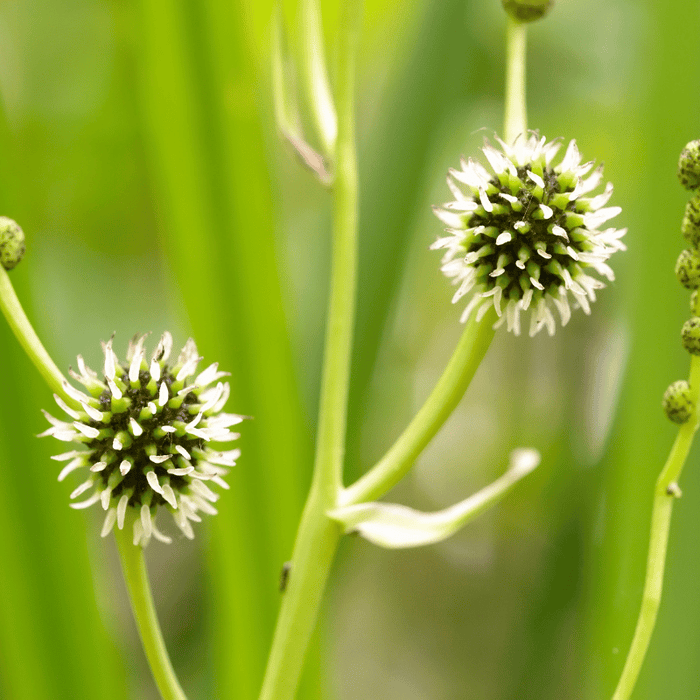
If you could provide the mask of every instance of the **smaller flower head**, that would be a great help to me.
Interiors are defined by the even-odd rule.
[[[445,250],[441,270],[458,288],[453,297],[453,304],[467,294],[471,295],[461,320],[465,322],[472,312],[480,319],[492,306],[500,318],[495,327],[505,323],[509,331],[520,334],[520,313],[530,312],[530,336],[545,326],[551,336],[555,330],[555,311],[565,326],[571,315],[571,304],[588,314],[597,289],[604,287],[602,282],[588,273],[595,272],[609,280],[615,279],[613,272],[606,262],[613,252],[625,249],[620,239],[627,229],[598,228],[621,211],[619,207],[605,207],[613,191],[610,183],[600,195],[588,196],[602,182],[602,166],[591,173],[593,162],[582,163],[575,141],[571,141],[560,164],[551,164],[561,145],[558,141],[548,142],[534,132],[510,146],[497,139],[501,149],[494,148],[487,142],[482,150],[494,173],[471,159],[462,161],[460,170],[451,169],[447,181],[455,200],[435,209],[435,213],[447,226],[447,236],[439,239],[430,247]]]
[[[74,508],[85,508],[99,501],[106,513],[102,533],[105,537],[116,524],[121,530],[127,521],[133,523],[134,544],[146,545],[152,536],[165,543],[172,540],[156,527],[155,517],[159,507],[170,511],[177,526],[187,538],[194,538],[191,521],[200,522],[199,512],[215,514],[214,502],[219,498],[207,484],[229,488],[222,478],[240,455],[240,450],[218,451],[211,444],[228,442],[240,436],[227,428],[243,421],[244,416],[221,412],[229,396],[229,384],[219,380],[229,373],[219,371],[215,362],[197,375],[197,367],[200,361],[194,341],[189,339],[175,362],[168,362],[173,343],[171,335],[165,332],[148,362],[143,346],[146,336],[136,336],[129,344],[126,363],[120,363],[112,348],[112,340],[103,344],[105,358],[102,378],[86,366],[82,356],[77,356],[78,373],[71,370],[71,376],[85,387],[86,392],[78,390],[66,381],[63,390],[74,402],[74,408],[54,394],[57,404],[70,418],[66,422],[43,412],[53,426],[40,435],[75,443],[78,448],[52,458],[67,463],[58,476],[59,482],[76,469],[88,469],[88,478],[72,492],[71,499],[87,493],[86,500],[70,504]]]

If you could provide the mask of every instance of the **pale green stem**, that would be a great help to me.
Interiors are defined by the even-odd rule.
[[[143,551],[141,545],[134,545],[131,538],[131,528],[126,526],[123,530],[115,529],[115,537],[120,555],[122,568],[132,607],[146,656],[161,696],[165,700],[186,700],[186,696],[180,686],[169,658],[157,617],[151,593]]]
[[[489,346],[494,335],[493,324],[497,317],[492,306],[481,321],[477,322],[474,316],[468,321],[457,346],[443,374],[425,403],[402,434],[382,459],[367,473],[351,486],[345,489],[341,497],[341,505],[349,505],[379,498],[402,479],[410,469],[417,458],[452,413],[466,391]]]
[[[700,424],[700,414],[696,411],[700,394],[700,357],[694,356],[691,361],[689,384],[691,393],[691,399],[696,408],[691,419],[680,427],[678,433],[667,460],[656,483],[652,511],[649,547],[645,581],[640,611],[632,643],[617,687],[612,700],[628,700],[631,696],[646,654],[654,628],[661,599],[667,548],[673,504],[680,493],[677,483],[689,452],[695,434]]]
[[[333,160],[339,128],[338,122],[342,117],[337,117],[326,66],[322,23],[319,0],[302,0],[300,18],[300,73],[305,86],[311,112],[326,157]],[[338,84],[338,95],[342,88]],[[358,4],[362,0],[353,0]]]
[[[70,404],[75,406],[75,401],[67,395],[63,387],[65,378],[55,364],[42,344],[28,319],[17,297],[6,270],[0,264],[0,307],[7,321],[16,337],[27,354],[51,389]]]
[[[344,4],[338,55],[337,86],[338,128],[335,164],[334,192],[333,248],[331,268],[331,280],[315,461],[312,485],[298,532],[292,557],[292,566],[275,633],[259,700],[292,700],[296,693],[306,653],[341,532],[339,525],[328,518],[326,513],[336,505],[342,482],[352,338],[355,311],[358,208],[358,183],[354,126],[354,62],[361,4],[358,0],[347,0]]]
[[[527,121],[526,114],[526,43],[527,25],[520,22],[508,15],[506,34],[506,75],[505,98],[504,141],[511,146],[520,134],[522,139],[525,135]]]

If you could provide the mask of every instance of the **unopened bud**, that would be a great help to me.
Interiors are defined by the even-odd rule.
[[[672,421],[679,424],[686,423],[692,415],[694,407],[690,395],[690,388],[687,381],[683,380],[679,380],[670,385],[664,394],[662,403],[665,414]]]
[[[25,244],[25,236],[20,226],[13,220],[0,215],[0,264],[7,270],[13,269],[21,260],[24,255],[26,249]]]
[[[554,4],[554,0],[502,0],[503,7],[513,18],[521,22],[531,22],[539,19],[546,15]]]
[[[700,140],[696,140],[688,143],[683,150],[680,155],[678,167],[678,177],[682,186],[689,190],[693,190],[700,187]]]
[[[700,355],[700,317],[695,316],[685,322],[682,328],[681,336],[683,347],[690,353],[694,355]]]
[[[675,269],[676,275],[681,284],[689,289],[697,289],[700,285],[700,251],[685,249],[678,258]]]
[[[700,244],[700,194],[696,194],[686,205],[685,212],[681,228],[682,235],[691,245],[697,248]]]

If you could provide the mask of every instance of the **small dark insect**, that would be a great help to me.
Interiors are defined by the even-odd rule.
[[[286,590],[290,575],[292,567],[292,561],[288,561],[284,563],[280,572],[279,581],[279,591],[283,593]]]

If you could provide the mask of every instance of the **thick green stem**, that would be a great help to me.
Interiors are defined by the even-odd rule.
[[[292,564],[277,625],[263,685],[259,700],[293,700],[297,690],[309,641],[314,629],[324,591],[341,533],[341,527],[326,516],[326,510],[321,494],[314,488],[307,502],[298,533],[292,559]]]
[[[333,240],[331,280],[319,414],[319,424],[312,486],[295,542],[289,581],[278,620],[261,693],[260,700],[292,700],[296,693],[306,653],[341,532],[340,527],[325,514],[336,505],[341,486],[346,432],[347,408],[356,289],[358,206],[358,183],[354,125],[354,62],[361,4],[358,0],[347,0],[344,4],[338,55],[336,102],[338,113],[338,129],[335,157]],[[314,8],[316,0],[307,0],[308,7]]]
[[[466,391],[489,346],[494,335],[493,324],[496,319],[495,310],[491,307],[482,320],[478,323],[473,315],[468,322],[446,369],[425,403],[405,430],[383,458],[366,474],[342,493],[341,505],[360,503],[381,497],[404,477],[420,454],[452,413]]]
[[[180,686],[169,658],[160,629],[151,593],[142,547],[133,544],[130,536],[131,528],[126,526],[123,530],[114,530],[126,584],[145,653],[158,688],[163,700],[186,700],[186,696]]]
[[[75,405],[74,400],[66,394],[63,385],[65,378],[55,364],[42,344],[27,317],[17,297],[6,270],[0,264],[0,307],[16,337],[29,357],[51,389],[70,404]]]
[[[695,434],[700,424],[700,415],[697,411],[698,400],[700,395],[700,357],[694,356],[691,361],[690,380],[691,399],[697,410],[689,421],[681,426],[666,463],[656,483],[652,511],[649,547],[645,581],[640,611],[632,643],[617,687],[612,700],[628,700],[631,696],[645,657],[655,625],[662,594],[664,572],[673,504],[680,493],[677,483],[689,452]]]
[[[519,135],[524,137],[527,123],[526,112],[526,43],[527,25],[518,21],[509,15],[507,20],[506,41],[506,73],[504,141],[511,146]]]

